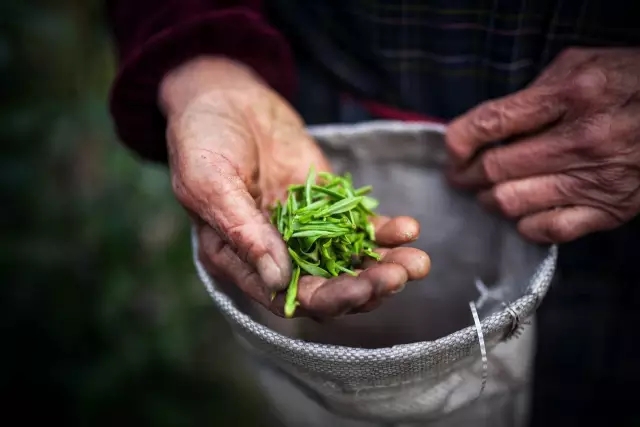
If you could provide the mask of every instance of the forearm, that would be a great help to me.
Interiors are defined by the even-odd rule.
[[[107,4],[109,21],[113,31],[119,58],[117,76],[112,88],[110,106],[118,135],[121,140],[140,155],[151,160],[166,161],[164,119],[157,105],[159,87],[164,75],[189,60],[199,56],[227,57],[247,66],[276,91],[288,98],[293,91],[295,83],[293,61],[288,45],[281,35],[269,25],[262,15],[259,0],[226,1],[200,0],[142,0],[133,2],[126,0],[109,0]]]

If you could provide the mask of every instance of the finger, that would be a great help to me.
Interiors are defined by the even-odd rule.
[[[366,313],[370,312],[378,308],[383,304],[385,300],[381,298],[374,298],[368,302],[360,308],[356,310],[355,310],[350,314]]]
[[[210,259],[209,254],[205,251],[205,247],[201,242],[199,244],[198,258],[203,267],[208,274],[213,279],[218,283],[224,284],[228,283],[232,283],[232,279],[213,265]]]
[[[461,168],[455,166],[448,171],[447,178],[454,187],[463,188],[480,188],[506,181],[538,175],[551,174],[559,172],[579,161],[575,143],[562,136],[557,132],[551,131],[511,143],[507,145],[491,148],[480,155],[469,164]]]
[[[295,313],[296,317],[311,317],[322,318],[333,317],[349,313],[356,313],[366,311],[380,305],[382,299],[403,289],[408,279],[407,270],[400,264],[385,263],[387,264],[377,264],[366,270],[360,272],[357,277],[344,275],[329,279],[313,276],[305,276],[300,279],[297,299],[300,305]],[[284,313],[284,295],[279,295],[273,303],[274,311],[279,314]]]
[[[534,177],[511,181],[499,184],[479,194],[478,198],[481,204],[490,210],[499,212],[509,218],[516,218],[557,207],[563,207],[576,204],[579,200],[577,195],[574,196],[570,190],[573,179],[564,175],[543,175],[545,176]]]
[[[545,86],[541,85],[528,88],[511,95],[498,99],[485,102],[452,122],[448,127],[446,135],[447,146],[452,162],[459,165],[468,162],[478,149],[489,143],[497,142],[513,136],[533,132],[561,118],[566,110],[565,102],[558,95],[559,89],[553,86]]]
[[[406,269],[400,265],[389,263],[375,265],[364,272],[361,277],[369,280],[373,287],[374,291],[370,300],[362,306],[355,309],[350,313],[363,313],[371,311],[377,308],[383,303],[384,299],[400,292],[404,289],[408,280],[408,275]]]
[[[409,279],[409,275],[407,270],[403,265],[390,262],[375,263],[371,261],[368,269],[360,276],[368,279],[374,286],[374,294],[371,299],[364,305],[352,311],[353,314],[370,312],[381,306],[385,299],[404,290]],[[389,251],[388,249],[378,250],[386,255]],[[421,274],[419,272],[412,277],[418,278]]]
[[[608,230],[614,228],[617,224],[615,220],[607,213],[601,210],[595,208],[584,206],[576,206],[551,210],[525,217],[518,224],[518,230],[526,237],[534,242],[543,243],[565,243],[594,232]]]
[[[560,82],[566,82],[568,78],[578,70],[581,68],[575,65],[586,64],[590,65],[597,55],[599,55],[598,49],[591,49],[585,50],[578,48],[568,48],[559,53],[545,68],[538,76],[533,83],[535,85]]]
[[[373,287],[370,282],[357,276],[343,275],[328,279],[316,276],[304,276],[300,278],[298,285],[298,294],[297,299],[299,306],[295,313],[296,317],[306,317],[310,316],[322,318],[336,317],[347,313],[363,305],[370,300],[373,294]],[[277,307],[273,310],[278,313],[283,312],[283,301],[277,303]]]
[[[238,255],[241,260],[250,264],[258,273],[267,286],[272,290],[280,290],[286,287],[291,271],[291,262],[281,236],[258,209],[244,182],[238,175],[235,168],[224,158],[214,158],[210,155],[203,160],[207,164],[191,164],[189,170],[207,171],[174,180],[174,189],[180,200],[187,208],[193,211],[217,231]],[[188,190],[194,187],[198,190]]]
[[[200,249],[206,261],[207,270],[213,275],[223,279],[227,279],[240,288],[245,294],[266,307],[270,304],[270,292],[260,277],[248,264],[241,260],[238,256],[224,240],[210,227],[205,225],[200,227],[198,233]]]
[[[367,303],[356,309],[349,312],[349,314],[365,313],[373,310],[381,305],[383,301],[381,298],[377,298],[374,294]],[[359,269],[355,269],[354,272],[359,276],[364,270]]]
[[[403,290],[405,285],[409,278],[407,270],[401,264],[385,263],[379,263],[364,270],[359,277],[370,282],[373,289],[373,298],[385,297],[391,294],[397,293]]]
[[[376,230],[376,243],[382,246],[392,247],[402,245],[417,240],[420,233],[420,226],[417,220],[413,218],[405,216],[401,216],[392,218],[381,216],[372,218],[372,222]]]
[[[418,280],[427,276],[430,270],[431,262],[429,256],[423,251],[415,248],[407,247],[400,247],[391,249],[377,249],[375,250],[383,256],[379,262],[372,259],[366,259],[363,263],[364,270],[371,268],[379,263],[391,263],[401,265],[407,272],[407,276],[408,280]]]
[[[401,291],[408,279],[408,274],[404,266],[388,263],[386,264],[378,264],[360,273],[358,277],[342,276],[322,282],[314,279],[309,279],[301,283],[299,299],[302,308],[305,312],[317,315],[332,316],[348,313],[362,312],[364,308],[375,306],[376,302],[389,295]],[[351,289],[356,280],[361,287],[355,291]],[[365,300],[365,295],[370,296]]]

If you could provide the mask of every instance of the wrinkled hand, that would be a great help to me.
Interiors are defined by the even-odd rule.
[[[481,104],[453,122],[447,131],[447,142],[453,163],[449,176],[451,182],[458,187],[480,190],[479,199],[483,204],[519,221],[518,228],[523,235],[537,242],[567,242],[593,232],[612,229],[632,219],[640,210],[640,49],[569,49],[561,54],[528,88],[509,96]],[[506,141],[507,145],[489,146],[497,141]]]
[[[286,289],[291,273],[291,261],[281,236],[268,220],[268,208],[278,199],[285,199],[288,185],[303,183],[312,164],[317,170],[330,170],[330,166],[318,147],[306,133],[302,121],[287,103],[260,81],[251,71],[232,61],[208,58],[191,61],[166,76],[160,90],[160,103],[168,121],[167,140],[173,187],[178,200],[186,208],[197,227],[200,244],[200,258],[206,268],[216,279],[235,284],[248,296],[277,314],[283,315],[283,298],[270,299],[271,292]],[[424,252],[410,248],[394,248],[417,238],[420,228],[413,218],[400,217],[392,219],[379,217],[377,225],[379,244],[392,249],[381,249],[385,254],[381,263],[372,264],[357,277],[342,276],[328,280],[317,277],[303,277],[299,284],[299,314],[320,318],[372,309],[380,304],[382,298],[399,289],[409,280],[425,277],[429,268],[429,260]]]

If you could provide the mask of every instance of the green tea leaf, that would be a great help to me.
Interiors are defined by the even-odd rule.
[[[364,251],[365,255],[369,256],[369,257],[379,261],[381,258],[380,254],[377,253],[370,249],[365,249]]]
[[[342,231],[320,230],[316,229],[314,230],[310,230],[296,231],[291,234],[289,238],[312,237],[338,237],[342,235]],[[288,240],[290,239],[285,239]]]
[[[367,185],[359,188],[354,191],[354,194],[357,196],[361,196],[365,195],[369,193],[373,190],[373,187],[371,185]]]
[[[372,241],[373,242],[375,242],[376,238],[375,232],[375,228],[373,224],[369,222],[367,222],[366,226],[365,224],[365,229],[367,233],[368,239]]]
[[[306,182],[305,187],[305,194],[306,202],[307,206],[312,204],[312,193],[311,189],[313,184],[315,184],[315,181],[316,177],[314,168],[311,166]]]
[[[375,229],[369,219],[375,215],[374,211],[378,205],[377,200],[367,195],[372,191],[372,186],[366,186],[355,189],[350,173],[339,176],[321,171],[316,174],[312,166],[304,184],[289,186],[286,202],[276,202],[271,210],[270,220],[277,228],[286,242],[293,266],[292,279],[287,289],[285,300],[285,317],[292,317],[295,313],[299,278],[303,275],[313,275],[325,278],[335,277],[341,274],[357,275],[353,269],[360,265],[363,256],[380,260],[380,255],[372,251],[375,247]]]
[[[357,206],[362,202],[363,196],[355,197],[347,198],[341,200],[317,213],[314,217],[330,216],[339,213],[346,212],[353,209]]]
[[[296,266],[293,269],[292,276],[289,285],[287,289],[285,300],[284,313],[286,318],[292,318],[295,313],[295,310],[299,304],[296,300],[298,291],[298,285],[300,274],[300,268]]]
[[[317,200],[301,208],[296,211],[296,215],[300,216],[301,215],[305,213],[312,212],[313,212],[330,204],[330,200],[326,199],[320,199],[322,200]]]
[[[289,247],[289,253],[292,258],[297,265],[302,269],[306,271],[311,275],[318,276],[326,278],[330,278],[331,276],[327,271],[320,267],[308,262],[303,259]]]
[[[378,208],[379,203],[378,200],[368,196],[363,196],[362,203],[362,204],[365,208],[366,209],[371,212]]]

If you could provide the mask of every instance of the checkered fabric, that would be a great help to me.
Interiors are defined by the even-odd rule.
[[[371,50],[390,73],[399,86],[403,97],[420,112],[450,119],[483,100],[504,95],[519,89],[531,81],[558,52],[567,47],[579,45],[604,46],[637,45],[640,41],[640,29],[635,14],[630,13],[630,2],[619,0],[483,0],[479,1],[459,0],[343,0],[345,11],[362,32],[367,48]]]

